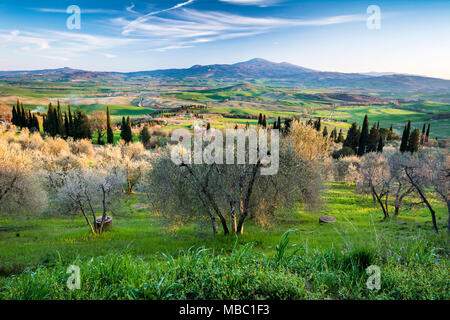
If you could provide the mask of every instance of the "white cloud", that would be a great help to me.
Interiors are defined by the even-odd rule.
[[[79,57],[86,53],[97,52],[109,59],[118,57],[113,54],[104,52],[103,50],[109,50],[141,43],[145,41],[144,39],[124,38],[100,36],[71,32],[52,31],[46,30],[40,30],[36,32],[24,32],[16,30],[5,32],[0,29],[0,47],[6,47],[14,52],[15,48],[20,48],[22,52],[30,56],[63,61],[67,61],[74,58]]]
[[[136,13],[134,14],[139,13],[134,10],[133,9],[135,8],[135,4],[133,2],[131,5],[126,7],[126,11],[130,12],[131,13]]]
[[[280,1],[275,0],[219,0],[219,1],[237,5],[250,5],[267,6],[271,5]]]
[[[194,46],[184,45],[172,45],[170,46],[169,46],[158,48],[147,50],[150,51],[154,51],[163,52],[169,50],[179,49],[190,48]],[[142,51],[140,52],[144,52],[146,51]]]
[[[55,56],[47,55],[34,54],[30,54],[29,56],[42,58],[45,59],[55,60],[62,61],[69,61],[70,59],[66,57]]]
[[[181,3],[169,8],[151,12],[135,20],[130,22],[123,30],[122,34],[127,34],[132,31],[134,30],[134,26],[142,23],[146,21],[151,17],[161,13],[172,11],[185,6],[193,3],[196,0],[188,0],[188,1]]]
[[[183,48],[187,45],[244,37],[265,33],[280,28],[307,26],[320,26],[345,23],[359,21],[365,21],[365,15],[347,15],[326,17],[306,20],[298,19],[288,19],[269,17],[252,17],[222,12],[212,11],[201,11],[193,9],[183,8],[169,13],[168,17],[164,17],[158,16],[153,12],[131,21],[124,18],[119,18],[112,20],[115,24],[121,26],[123,34],[132,34],[136,37],[149,38],[160,44],[165,44],[165,47],[176,48]]]
[[[13,30],[8,33],[4,34],[0,34],[0,38],[3,43],[16,43],[20,44],[33,45],[38,47],[36,48],[42,50],[50,48],[50,42],[55,40],[51,39],[35,36],[28,33],[22,33],[18,30]]]

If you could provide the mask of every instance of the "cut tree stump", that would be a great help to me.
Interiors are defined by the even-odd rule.
[[[331,216],[322,216],[319,218],[319,222],[320,224],[327,223],[332,223],[337,221],[336,218],[335,218]]]
[[[112,217],[106,215],[103,227],[103,231],[108,231],[106,230],[112,229],[113,225],[113,221]],[[102,222],[102,217],[97,217],[95,221],[97,229],[98,230],[100,230]]]

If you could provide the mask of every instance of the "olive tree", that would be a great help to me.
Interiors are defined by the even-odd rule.
[[[411,156],[409,161],[403,164],[403,169],[410,183],[415,189],[423,202],[429,210],[432,218],[433,229],[438,233],[436,214],[429,200],[429,190],[433,191],[442,201],[446,203],[449,213],[449,219],[447,229],[449,232],[450,228],[450,203],[449,199],[450,181],[450,158],[448,150],[431,149],[431,150],[417,153]]]
[[[2,213],[32,212],[37,213],[45,209],[47,202],[47,196],[41,184],[41,177],[42,173],[37,163],[33,161],[33,157],[27,152],[23,150],[19,144],[15,143],[7,143],[5,139],[0,139],[0,206]]]
[[[117,196],[121,191],[121,186],[123,179],[121,171],[114,168],[100,168],[78,168],[70,170],[65,173],[61,187],[58,190],[58,199],[62,207],[69,207],[73,208],[77,211],[81,212],[91,230],[92,234],[97,233],[101,234],[103,230],[103,226],[108,210],[110,204]],[[101,212],[102,216],[102,222],[99,230],[96,226],[96,212]],[[88,215],[92,215],[92,224],[88,216]]]
[[[356,186],[356,190],[362,193],[371,194],[379,205],[382,210],[384,219],[389,218],[389,208],[388,203],[391,189],[392,177],[390,173],[388,161],[385,155],[377,153],[366,153],[362,159],[360,164],[358,180]]]
[[[398,151],[396,151],[391,154],[388,154],[387,157],[390,173],[391,179],[391,191],[393,195],[394,199],[393,203],[395,209],[394,216],[398,216],[402,204],[405,198],[413,193],[415,189],[411,184],[404,170],[404,166],[410,161],[410,154],[406,153],[402,153]]]
[[[311,205],[318,202],[318,195],[322,184],[320,172],[315,161],[303,159],[295,149],[290,134],[281,139],[279,151],[272,148],[259,148],[253,161],[249,161],[251,136],[249,134],[244,140],[245,152],[237,152],[238,143],[232,145],[234,157],[225,163],[217,161],[198,163],[188,161],[174,162],[171,156],[175,153],[179,153],[181,157],[190,152],[181,146],[170,146],[160,154],[154,157],[151,163],[151,170],[141,188],[158,208],[163,208],[167,214],[178,216],[185,220],[194,217],[207,217],[211,224],[214,235],[218,233],[218,222],[221,224],[224,234],[235,233],[242,234],[244,230],[244,224],[249,217],[258,219],[268,215],[274,215],[277,209],[292,207],[296,203],[300,201]],[[279,167],[277,173],[272,175],[261,174],[265,168],[265,155],[272,156],[276,152],[279,157]],[[237,157],[242,157],[241,161],[237,161]],[[218,156],[216,152],[212,157]],[[310,153],[308,157],[314,154]]]

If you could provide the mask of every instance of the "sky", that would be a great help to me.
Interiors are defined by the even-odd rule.
[[[238,0],[157,0],[151,1],[129,0],[88,1],[84,0],[20,0],[0,2],[0,70],[31,70],[67,67],[95,71],[118,71],[122,72],[189,67],[193,65],[228,64],[259,58],[277,62],[286,62],[321,71],[356,72],[391,72],[422,75],[450,79],[450,1],[409,1],[399,0],[377,1],[348,1]],[[79,20],[75,11],[66,12],[71,5],[80,8]]]

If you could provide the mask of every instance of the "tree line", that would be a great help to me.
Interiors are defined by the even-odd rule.
[[[13,105],[11,122],[16,126],[22,128],[27,128],[31,130],[33,129],[35,130],[39,130],[39,122],[35,113],[32,114],[30,110],[25,111],[23,105],[23,103],[20,103],[19,99],[17,99],[17,104]]]
[[[355,121],[348,131],[347,136],[343,144],[344,149],[346,147],[352,149],[355,154],[359,156],[372,152],[383,152],[383,149],[385,141],[397,140],[400,137],[394,133],[392,124],[389,129],[380,127],[379,121],[370,128],[369,120],[366,114],[361,129]],[[423,126],[422,135],[417,127],[411,133],[411,121],[408,121],[408,123],[405,127],[402,135],[400,149],[401,152],[409,152],[413,153],[418,151],[420,145],[428,142],[429,138],[431,125],[429,123],[426,131],[426,125]]]

